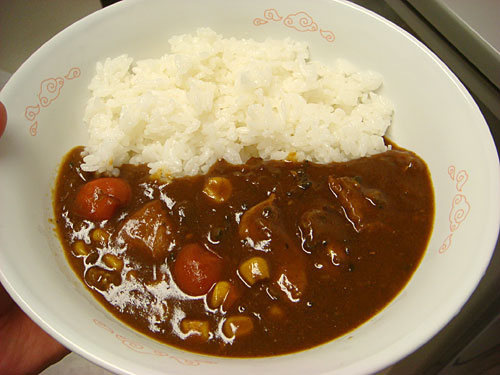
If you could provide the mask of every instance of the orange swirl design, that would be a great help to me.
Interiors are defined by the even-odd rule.
[[[169,357],[169,354],[158,350],[154,349],[151,354],[155,355],[156,356],[162,356]]]
[[[99,327],[114,335],[123,345],[137,353],[143,354],[147,354],[162,357],[168,357],[173,360],[185,366],[198,366],[204,363],[207,364],[216,364],[218,363],[213,361],[207,360],[196,360],[188,359],[171,355],[165,352],[158,350],[149,348],[126,337],[115,332],[109,327],[104,323],[97,319],[93,319],[94,324]]]
[[[76,67],[72,67],[65,76],[66,79],[69,80],[71,80],[80,77],[81,73],[81,72],[80,68]]]
[[[38,95],[39,101],[42,106],[45,107],[49,106],[59,95],[61,90],[64,85],[64,79],[60,77],[55,78],[48,78],[41,82],[40,87],[40,91]]]
[[[180,357],[174,356],[168,356],[171,358],[181,364],[187,366],[198,366],[204,363],[207,364],[216,364],[218,363],[213,361],[207,360],[196,360],[188,359]]]
[[[37,135],[38,123],[39,122],[35,122],[30,126],[29,131],[32,136],[36,136]]]
[[[294,29],[300,32],[313,32],[318,30],[318,26],[313,20],[311,16],[305,12],[300,12],[288,15],[283,21],[286,26]]]
[[[268,23],[269,22],[265,20],[260,18],[256,18],[253,20],[253,24],[256,26],[260,26]]]
[[[104,323],[96,319],[93,319],[94,324],[95,324],[99,327],[104,329],[112,334],[115,332]]]
[[[121,335],[117,334],[114,336],[123,343],[122,344],[129,348],[130,349],[139,353],[147,353],[150,351],[141,344],[135,342]]]
[[[464,170],[460,170],[456,176],[456,187],[458,191],[462,191],[463,186],[464,186],[468,179],[468,173]]]
[[[266,9],[264,12],[264,18],[268,19],[266,20],[278,21],[282,20],[283,17],[281,17],[276,9],[272,9]]]
[[[454,166],[450,166],[448,169],[448,174],[451,178],[453,181],[455,178],[455,168]]]
[[[38,104],[25,107],[24,117],[29,121],[34,121],[43,107],[48,107],[52,102],[58,98],[65,83],[65,80],[72,80],[81,76],[81,69],[77,67],[72,67],[64,77],[48,78],[44,80],[40,83],[40,87],[38,95]],[[30,125],[29,131],[32,136],[37,136],[38,123],[35,122]]]
[[[27,106],[25,110],[25,117],[30,121],[34,121],[37,116],[40,112],[40,105],[36,104],[38,105],[32,106]]]
[[[444,253],[450,247],[453,234],[460,226],[462,222],[466,219],[471,209],[471,206],[464,194],[456,194],[452,200],[452,206],[449,215],[449,225],[450,233],[438,250],[439,253]],[[456,183],[455,187],[458,192],[462,192],[464,186],[469,178],[467,171],[461,169],[458,173],[454,165],[448,167],[448,174],[452,180]]]
[[[464,221],[468,214],[470,210],[470,205],[465,196],[466,195],[458,194],[453,198],[452,204],[452,208],[450,212],[449,218],[450,224],[450,230],[453,232],[457,230],[462,222]]]
[[[320,29],[318,25],[308,13],[304,11],[300,11],[296,13],[290,14],[284,18],[279,13],[276,9],[272,8],[264,10],[263,17],[265,18],[254,18],[252,22],[256,26],[260,26],[266,24],[270,21],[276,21],[274,22],[282,21],[285,26],[300,32],[318,32],[324,40],[330,43],[335,41],[336,38],[334,33],[330,30],[324,29]]]
[[[173,356],[170,357],[175,360],[179,363],[186,366],[199,366],[202,362],[198,360],[193,360],[179,357]]]
[[[448,250],[451,245],[451,242],[453,234],[449,234],[445,239],[443,242],[443,243],[439,249],[438,250],[439,253],[443,253],[447,250]]]
[[[332,42],[335,40],[335,36],[333,32],[332,31],[320,29],[320,33],[323,38],[328,42]]]

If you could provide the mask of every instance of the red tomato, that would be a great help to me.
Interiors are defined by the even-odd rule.
[[[125,180],[118,178],[100,178],[87,183],[78,191],[75,202],[75,212],[82,217],[92,220],[103,220],[110,219],[119,207],[128,203],[132,194],[130,186]]]
[[[1,137],[6,127],[7,119],[7,114],[6,109],[3,103],[1,101],[0,104],[0,137]]]
[[[223,260],[221,258],[200,245],[193,243],[184,246],[179,252],[176,258],[173,269],[173,276],[180,289],[188,295],[197,296],[206,294],[215,283],[220,280],[223,268]]]

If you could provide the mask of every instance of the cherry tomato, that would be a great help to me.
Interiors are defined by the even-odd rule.
[[[7,119],[7,114],[6,109],[3,103],[1,101],[0,104],[0,137],[1,137],[6,127]]]
[[[128,203],[132,194],[130,186],[125,180],[118,178],[100,178],[87,183],[78,191],[75,202],[75,213],[85,218],[92,220],[103,220],[110,219],[115,213],[118,208]]]
[[[220,280],[223,268],[223,259],[195,242],[184,246],[179,252],[175,260],[173,271],[173,276],[175,281],[181,290],[187,294],[197,296],[206,294],[215,283]]]

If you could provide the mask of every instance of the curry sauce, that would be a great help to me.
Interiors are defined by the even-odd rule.
[[[77,275],[97,299],[121,321],[161,342],[191,351],[220,356],[241,357],[269,356],[303,350],[327,342],[352,330],[375,315],[400,292],[416,269],[424,253],[432,230],[434,203],[430,174],[424,162],[414,153],[393,146],[390,151],[348,162],[323,165],[306,162],[249,160],[245,165],[231,165],[221,159],[204,175],[180,178],[167,182],[151,177],[146,165],[123,165],[118,179],[105,180],[96,174],[81,171],[83,147],[76,148],[67,155],[60,170],[54,194],[54,208],[57,228],[68,260]],[[103,200],[109,209],[101,215],[96,207]],[[118,182],[123,185],[113,188],[92,186]],[[91,191],[82,202],[82,196],[87,190]]]

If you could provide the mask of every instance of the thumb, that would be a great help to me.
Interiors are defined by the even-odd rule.
[[[0,103],[0,137],[1,137],[6,127],[7,119],[7,112],[5,106],[1,101]]]

